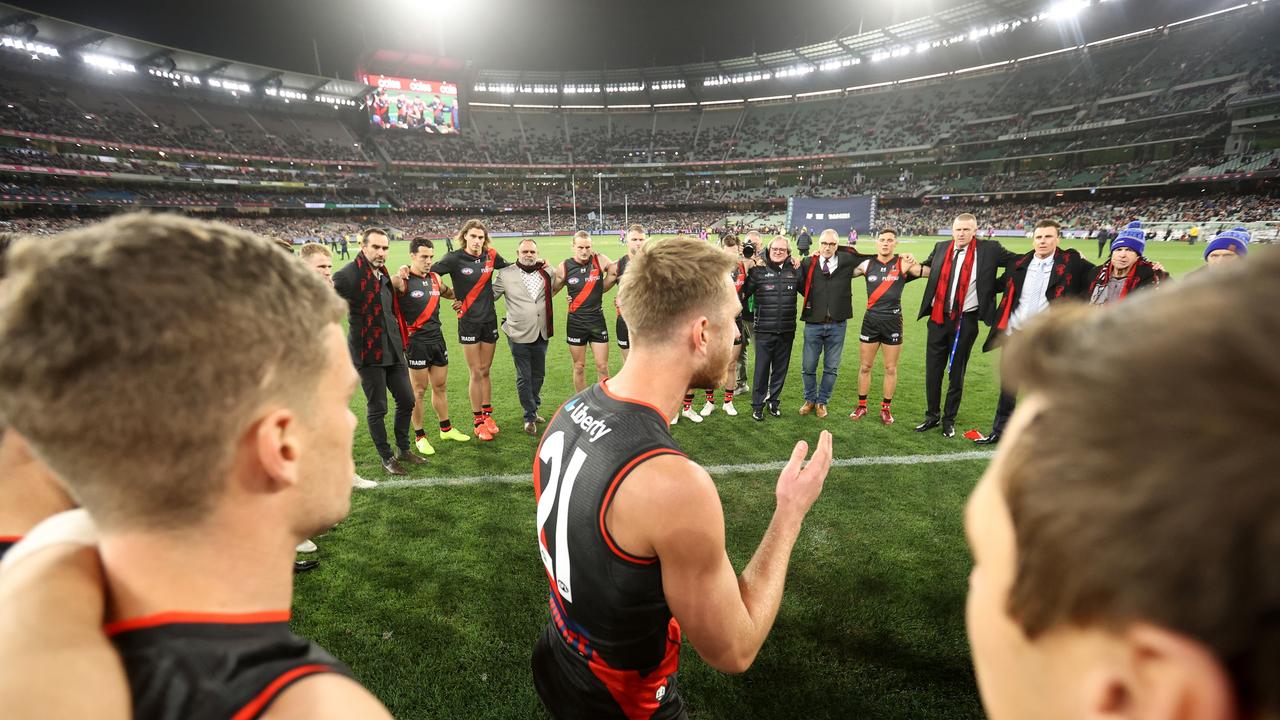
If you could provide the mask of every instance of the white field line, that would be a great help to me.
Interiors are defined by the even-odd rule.
[[[989,450],[923,455],[900,455],[838,458],[832,462],[833,467],[846,467],[880,465],[907,465],[957,462],[989,459],[995,452]],[[531,472],[522,474],[436,478],[415,478],[379,481],[378,489],[389,489],[502,483],[513,484],[531,481]],[[785,460],[766,463],[751,463],[703,466],[711,475],[771,471],[780,471],[785,465]]]

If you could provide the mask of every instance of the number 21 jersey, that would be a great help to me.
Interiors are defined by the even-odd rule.
[[[654,406],[613,396],[603,382],[592,386],[568,401],[550,422],[540,444],[534,467],[539,552],[550,583],[550,623],[534,649],[535,687],[556,718],[667,718],[679,716],[684,707],[675,687],[681,632],[666,603],[658,558],[632,556],[613,542],[604,519],[618,488],[639,464],[658,455],[684,455],[670,436],[666,418]]]

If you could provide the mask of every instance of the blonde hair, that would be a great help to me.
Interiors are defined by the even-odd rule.
[[[299,256],[304,259],[308,258],[314,255],[320,255],[331,258],[332,253],[329,247],[321,243],[313,242],[307,242],[300,248]]]
[[[725,279],[736,262],[714,246],[694,238],[679,237],[653,243],[638,255],[621,279],[618,302],[624,308],[628,327],[636,344],[647,343],[659,344],[686,318],[693,314],[714,314],[717,304],[733,292]]]
[[[638,233],[642,235],[646,234],[646,229],[642,224],[634,223],[629,226],[627,233]]]
[[[966,222],[970,221],[974,222],[976,227],[977,222],[977,218],[974,214],[965,212],[958,215],[954,218],[953,223],[958,222]]]
[[[13,426],[103,527],[180,527],[202,519],[214,504],[242,436],[265,402],[306,409],[317,376],[327,366],[324,330],[341,321],[344,306],[322,278],[267,239],[227,225],[168,215],[129,214],[13,249],[9,276],[0,290],[0,415]]]

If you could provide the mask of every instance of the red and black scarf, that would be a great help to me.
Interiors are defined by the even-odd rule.
[[[1141,283],[1140,270],[1143,266],[1151,268],[1152,264],[1148,261],[1140,257],[1132,267],[1121,289],[1119,299],[1124,298]],[[1100,286],[1106,285],[1110,280],[1112,272],[1112,265],[1110,261],[1099,268],[1090,284],[1086,297],[1092,299]],[[1160,281],[1159,274],[1153,271],[1152,276],[1153,284],[1158,285]]]
[[[390,276],[385,267],[375,268],[362,252],[357,252],[355,262],[359,277],[358,291],[359,303],[359,314],[360,365],[375,365],[383,362],[382,344],[384,328],[383,324],[384,310],[381,297],[382,282],[390,283]],[[391,292],[393,311],[404,347],[408,345],[408,332],[395,292]]]
[[[956,249],[954,239],[947,247],[933,301],[930,321],[941,324],[947,320],[955,320],[962,313],[976,256],[976,241],[970,242],[966,247],[965,256],[957,283],[954,308],[945,308],[947,294],[950,288],[953,260]]]
[[[1047,300],[1051,302],[1065,296],[1067,288],[1073,284],[1073,274],[1068,272],[1068,254],[1059,248],[1054,253],[1050,277],[1046,289]],[[998,312],[997,329],[1005,331],[1008,327],[1018,293],[1013,273],[1022,269],[1025,277],[1025,269],[1035,253],[1027,253],[1014,262],[1013,271],[1008,273],[1007,283]]]

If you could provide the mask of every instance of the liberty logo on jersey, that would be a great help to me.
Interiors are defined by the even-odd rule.
[[[585,432],[591,436],[589,442],[592,443],[612,431],[603,420],[597,419],[590,414],[588,406],[579,399],[575,398],[565,405],[564,409],[569,412],[569,418]]]

